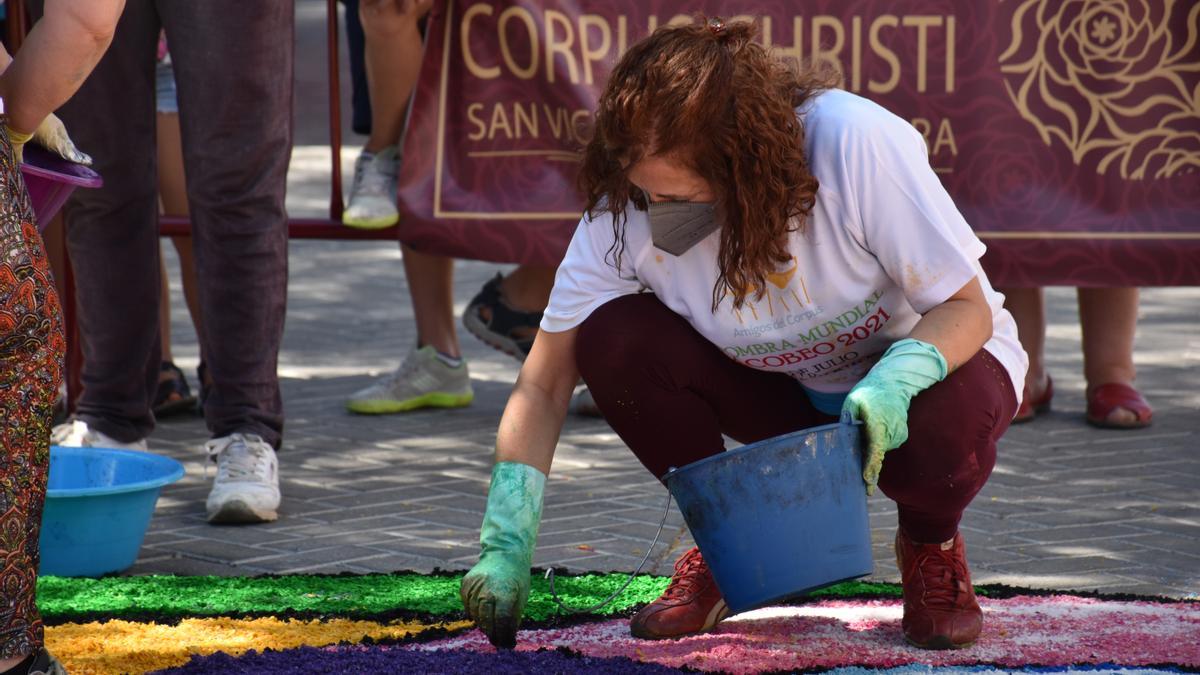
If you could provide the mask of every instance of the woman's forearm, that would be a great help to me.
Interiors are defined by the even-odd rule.
[[[978,279],[974,279],[945,302],[926,312],[908,336],[934,345],[947,362],[949,373],[953,371],[975,355],[992,336],[992,312],[982,292]]]
[[[498,431],[496,445],[496,462],[518,462],[531,465],[548,475],[567,409],[567,405],[552,400],[546,393],[533,386],[523,386],[518,382],[505,409]]]
[[[503,414],[497,435],[496,462],[518,462],[531,465],[548,475],[557,443],[569,405],[571,395],[578,378],[574,357],[575,329],[561,333],[540,332],[526,361]]]
[[[45,0],[45,15],[34,26],[18,54],[0,76],[0,94],[4,99],[9,126],[18,131],[32,132],[44,118],[72,96],[93,69],[110,43],[125,0]]]

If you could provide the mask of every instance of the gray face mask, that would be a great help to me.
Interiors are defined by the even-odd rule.
[[[697,243],[717,230],[720,224],[717,219],[714,205],[710,203],[688,202],[660,202],[647,205],[653,246],[676,256],[681,256]]]

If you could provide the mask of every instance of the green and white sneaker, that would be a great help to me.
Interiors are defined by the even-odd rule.
[[[397,146],[392,145],[374,153],[363,151],[356,160],[354,177],[346,209],[343,214],[343,224],[360,229],[383,229],[394,225],[400,220],[396,203],[399,160]]]
[[[439,358],[436,350],[429,345],[410,351],[396,371],[382,378],[374,384],[353,394],[347,402],[348,410],[362,414],[382,414],[395,413],[430,407],[450,408],[467,406],[473,401],[473,392],[465,359],[454,368]]]

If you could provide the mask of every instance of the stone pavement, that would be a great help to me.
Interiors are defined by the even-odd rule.
[[[387,243],[297,241],[292,244],[288,320],[279,367],[288,419],[281,461],[284,503],[278,523],[244,528],[205,525],[203,504],[212,470],[206,470],[200,445],[206,437],[203,423],[195,417],[165,419],[151,440],[151,448],[185,462],[188,475],[163,493],[134,574],[164,573],[242,575],[267,573],[467,569],[475,559],[496,426],[519,365],[461,331],[477,397],[471,408],[378,417],[356,417],[344,411],[344,397],[394,367],[416,338],[398,248]],[[1200,592],[1200,342],[1196,332],[1200,288],[1146,289],[1136,355],[1142,389],[1156,408],[1155,426],[1139,432],[1103,431],[1085,426],[1078,323],[1072,290],[1050,289],[1047,349],[1057,391],[1053,412],[1028,425],[1015,427],[1002,439],[997,470],[963,521],[975,580],[1064,589],[1094,589],[1196,597]],[[572,417],[565,426],[550,481],[535,563],[577,570],[631,571],[644,554],[662,515],[666,495],[603,421]],[[319,213],[324,207],[322,128],[319,68],[320,2],[300,0],[299,114],[301,120],[289,201],[295,213]],[[877,579],[899,580],[890,549],[896,514],[891,501],[879,495],[870,500]],[[665,574],[690,540],[674,507],[661,540],[647,568]],[[486,279],[504,266],[462,260],[456,267],[455,300],[458,313]],[[197,361],[195,340],[176,286],[173,319],[177,362],[192,373]]]

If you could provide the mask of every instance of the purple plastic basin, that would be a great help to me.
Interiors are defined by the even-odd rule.
[[[38,229],[43,230],[58,212],[76,187],[92,188],[100,187],[103,183],[102,178],[94,171],[88,167],[67,161],[37,145],[28,142],[23,149],[24,158],[21,169],[32,204]]]

